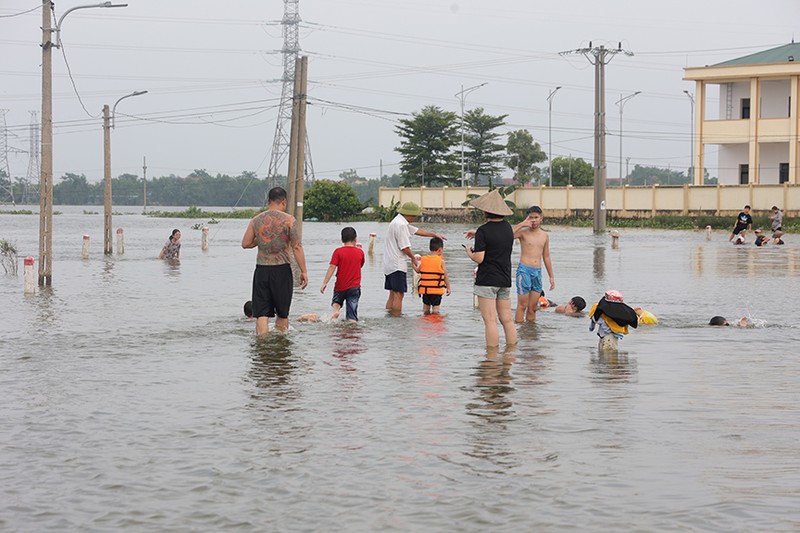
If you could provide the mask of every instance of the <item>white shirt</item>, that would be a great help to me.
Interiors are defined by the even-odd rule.
[[[403,215],[398,214],[390,223],[385,242],[385,249],[383,259],[383,267],[385,276],[397,271],[407,272],[407,263],[408,257],[401,251],[405,248],[411,248],[410,236],[415,234],[418,228],[409,224]]]

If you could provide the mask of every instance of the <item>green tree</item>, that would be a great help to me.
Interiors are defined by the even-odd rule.
[[[533,165],[548,159],[538,142],[534,142],[532,135],[526,130],[517,130],[508,133],[508,138],[506,147],[507,159],[506,165],[514,171],[514,180],[522,186],[540,177],[539,169]]]
[[[339,221],[359,213],[363,208],[356,194],[350,186],[344,183],[327,180],[317,180],[313,185],[304,195],[304,215],[310,218],[315,218],[325,221]]]
[[[574,186],[593,186],[594,172],[592,165],[581,158],[576,158],[554,157],[551,163],[552,167],[552,181],[554,186],[564,186],[570,184]]]
[[[426,106],[421,111],[413,113],[411,119],[402,119],[394,131],[402,138],[399,148],[394,149],[402,155],[400,166],[404,186],[435,185],[456,185],[460,175],[459,167],[452,149],[460,139],[456,113],[447,112],[436,106]]]
[[[60,178],[61,182],[53,186],[53,202],[58,204],[79,205],[85,205],[89,203],[90,191],[90,186],[85,175],[79,175],[72,173],[67,173]]]
[[[504,145],[496,141],[503,135],[495,130],[505,124],[505,119],[508,115],[493,116],[484,113],[484,109],[480,107],[469,111],[464,115],[465,135],[465,165],[472,177],[473,185],[478,186],[478,176],[483,175],[488,176],[490,189],[493,185],[493,178],[497,176],[500,171],[503,160]]]
[[[692,181],[683,172],[652,166],[642,166],[637,164],[628,177],[628,184],[633,185],[651,185],[655,184],[666,185],[681,185]]]

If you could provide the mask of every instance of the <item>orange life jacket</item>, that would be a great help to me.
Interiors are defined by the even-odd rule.
[[[437,255],[429,255],[421,257],[420,268],[419,294],[436,294],[440,295],[445,293],[445,288],[444,271],[442,267],[442,257]]]

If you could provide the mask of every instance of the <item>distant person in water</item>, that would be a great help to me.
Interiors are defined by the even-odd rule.
[[[761,229],[756,229],[754,233],[755,233],[756,237],[754,244],[759,247],[766,245],[770,243],[770,239],[765,235],[763,233]]]
[[[745,205],[742,212],[739,213],[737,217],[729,239],[730,242],[738,235],[746,236],[746,232],[750,230],[752,227],[753,222],[750,213],[751,208],[750,205]]]
[[[583,297],[577,296],[573,296],[566,304],[560,305],[555,308],[555,313],[569,314],[573,314],[580,313],[586,307],[586,303]]]
[[[709,325],[714,326],[730,326],[731,324],[724,317],[720,316],[715,316],[710,319]],[[746,317],[743,317],[734,323],[738,327],[746,327],[750,324]]]
[[[345,305],[347,321],[358,322],[358,305],[361,294],[361,270],[365,261],[365,256],[363,250],[356,246],[357,236],[356,230],[352,227],[344,227],[341,232],[341,238],[342,246],[334,250],[325,276],[320,291],[323,295],[328,283],[335,273],[336,277],[331,305],[333,309],[331,320],[339,319],[340,309]]]
[[[179,259],[180,254],[181,242],[180,244],[181,233],[179,229],[174,229],[161,251],[158,257],[162,259],[174,260]]]

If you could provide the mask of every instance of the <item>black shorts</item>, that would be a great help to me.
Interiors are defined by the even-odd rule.
[[[438,294],[422,294],[422,301],[424,305],[435,306],[440,306],[442,299],[442,295]]]
[[[747,228],[747,226],[742,226],[736,225],[734,228],[732,233],[735,235],[738,235],[739,233]]]
[[[293,292],[293,279],[291,267],[288,263],[280,265],[256,265],[253,277],[252,291],[253,317],[271,317],[288,318]]]
[[[396,271],[389,275],[385,275],[385,284],[384,288],[387,290],[403,293],[407,292],[407,275],[406,271]]]

